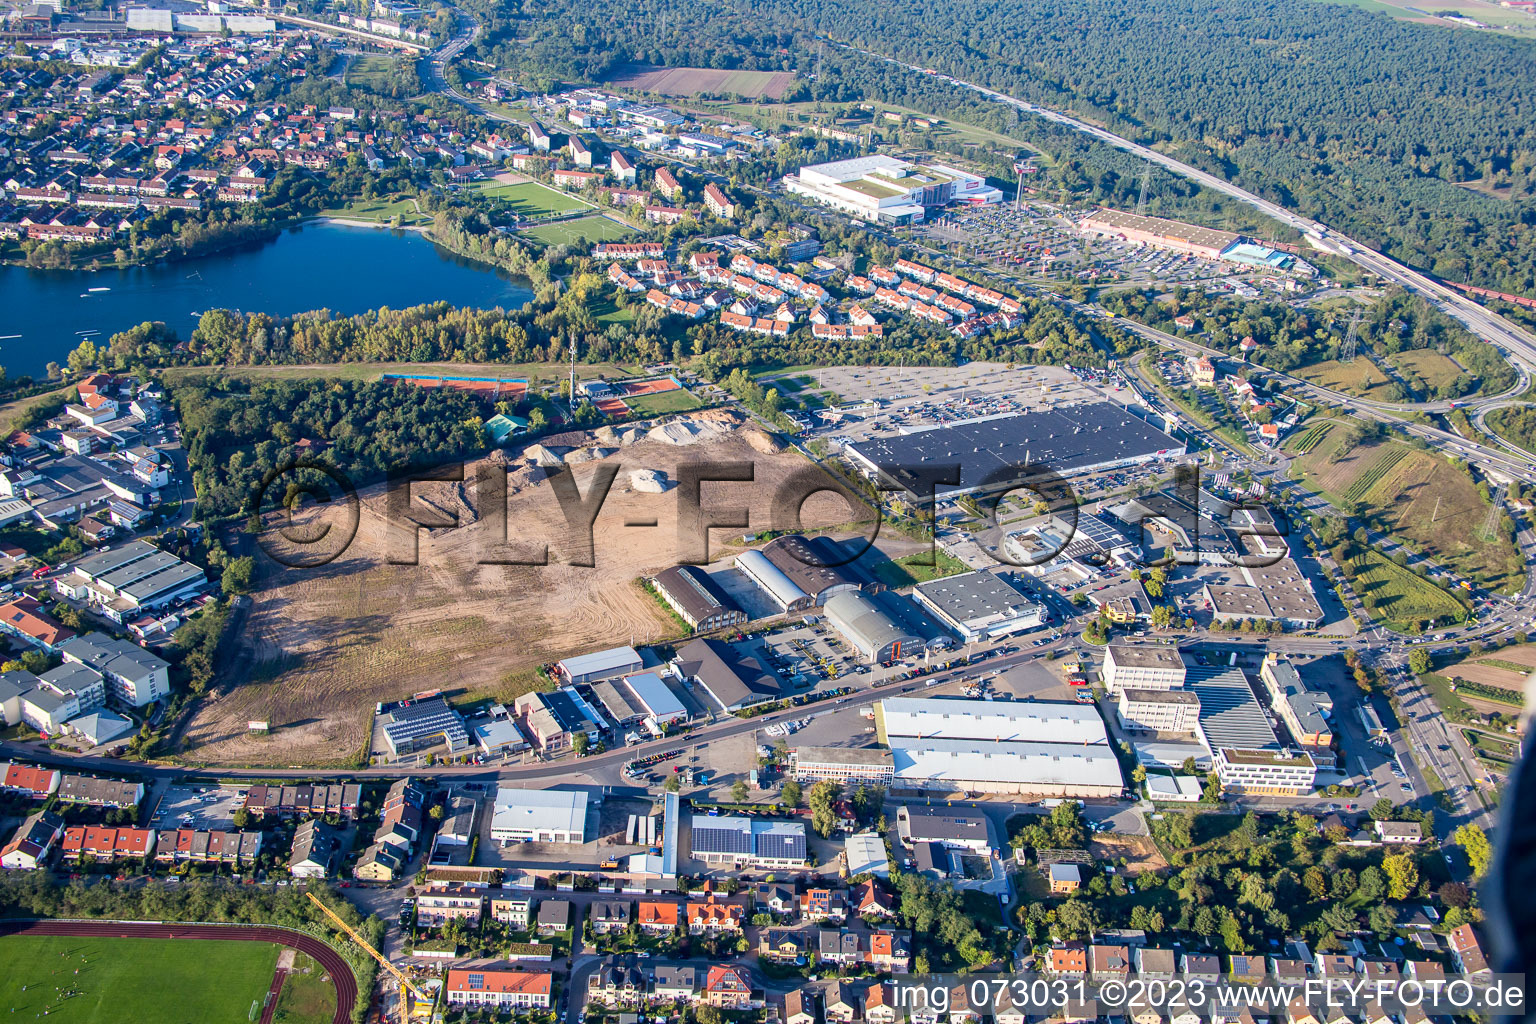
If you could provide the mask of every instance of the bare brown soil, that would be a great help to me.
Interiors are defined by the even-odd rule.
[[[742,460],[754,466],[753,483],[704,483],[703,507],[749,507],[752,530],[766,529],[776,484],[811,465],[796,452],[766,453],[748,428],[708,442],[680,446],[647,439],[571,468],[583,495],[589,493],[597,466],[618,463],[620,470],[593,526],[593,568],[569,564],[575,555],[552,485],[524,462],[508,465],[508,543],[526,549],[548,543],[549,565],[481,564],[497,523],[475,520],[473,484],[421,483],[412,488],[419,510],[456,511],[464,527],[419,532],[419,564],[389,564],[383,488],[362,492],[356,539],[336,560],[315,569],[286,568],[261,555],[262,576],[234,663],[225,667],[218,695],[202,704],[186,728],[182,752],[189,760],[208,763],[339,764],[354,756],[368,740],[373,705],[437,687],[509,699],[535,686],[535,667],[581,652],[680,636],[680,625],[637,581],[679,561],[678,488],[652,494],[630,487],[630,469],[660,470],[671,481],[684,461]],[[821,493],[806,502],[801,515],[807,528],[848,522],[850,510],[841,498]],[[710,534],[711,558],[739,546],[743,529],[715,529]],[[299,518],[304,526],[345,519],[332,509]],[[271,722],[270,735],[251,735],[246,728],[251,719]]]

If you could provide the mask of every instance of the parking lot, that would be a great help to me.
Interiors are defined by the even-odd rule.
[[[1160,290],[1183,286],[1252,298],[1264,292],[1293,294],[1313,291],[1314,283],[1297,275],[1209,260],[1145,244],[1083,235],[1075,225],[1089,210],[1030,200],[1022,208],[1009,204],[953,210],[917,228],[923,242],[959,260],[982,266],[1018,283],[1094,282],[1100,285],[1123,284]]]
[[[233,814],[244,802],[245,789],[233,787],[172,785],[166,789],[155,809],[152,825],[157,829],[189,828],[203,830],[229,829],[233,827]]]

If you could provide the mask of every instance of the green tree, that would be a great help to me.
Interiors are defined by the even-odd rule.
[[[1056,930],[1058,937],[1069,940],[1090,937],[1097,928],[1097,914],[1091,905],[1077,898],[1069,898],[1056,909]]]
[[[743,780],[738,779],[732,786],[731,790],[732,798],[735,803],[744,803],[748,797],[749,791],[747,783]]]
[[[784,782],[781,792],[781,799],[785,806],[792,808],[798,807],[802,797],[802,792],[800,783],[792,778]]]
[[[1468,823],[1457,828],[1453,834],[1453,842],[1462,848],[1468,859],[1470,866],[1475,877],[1483,877],[1491,865],[1493,855],[1490,843],[1483,829],[1476,824]]]
[[[809,796],[809,806],[812,816],[811,822],[813,830],[823,838],[830,836],[837,823],[835,805],[840,793],[840,786],[832,780],[821,780],[812,787]]]
[[[577,758],[585,757],[588,751],[590,744],[589,738],[585,732],[576,732],[573,738],[573,749]]]
[[[1357,891],[1367,904],[1377,903],[1385,894],[1388,887],[1386,878],[1381,869],[1371,864],[1361,871],[1358,880]]]
[[[1417,887],[1419,880],[1418,868],[1410,854],[1403,853],[1388,856],[1383,859],[1382,868],[1386,875],[1388,884],[1388,897],[1393,900],[1400,901],[1408,899]]]
[[[1430,671],[1432,664],[1432,660],[1428,651],[1421,648],[1416,648],[1409,654],[1409,669],[1417,675],[1422,675]]]
[[[221,575],[221,585],[225,595],[249,594],[253,586],[256,569],[256,559],[252,556],[241,556],[230,560],[226,563]]]
[[[99,349],[92,340],[86,339],[79,344],[68,356],[68,366],[72,373],[82,374],[92,369],[98,364],[99,356]]]

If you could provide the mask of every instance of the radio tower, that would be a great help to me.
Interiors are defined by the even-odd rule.
[[[1137,216],[1144,216],[1145,214],[1151,175],[1151,167],[1148,163],[1141,180],[1139,196],[1135,212]]]
[[[570,336],[569,343],[570,357],[571,361],[570,376],[569,406],[574,416],[576,405],[576,338],[574,333]]]
[[[1340,361],[1344,363],[1352,363],[1356,357],[1358,344],[1358,327],[1362,320],[1362,312],[1357,308],[1348,329],[1340,354]]]

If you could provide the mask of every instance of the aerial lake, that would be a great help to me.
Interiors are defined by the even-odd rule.
[[[16,266],[0,266],[0,362],[11,377],[43,374],[48,361],[63,363],[85,337],[104,346],[112,334],[146,321],[164,321],[183,341],[191,336],[198,314],[213,307],[283,315],[324,308],[345,316],[385,306],[397,309],[443,299],[457,306],[516,309],[532,296],[526,282],[445,251],[418,233],[316,222],[286,231],[271,241],[193,259],[144,267],[90,271],[45,271]]]

